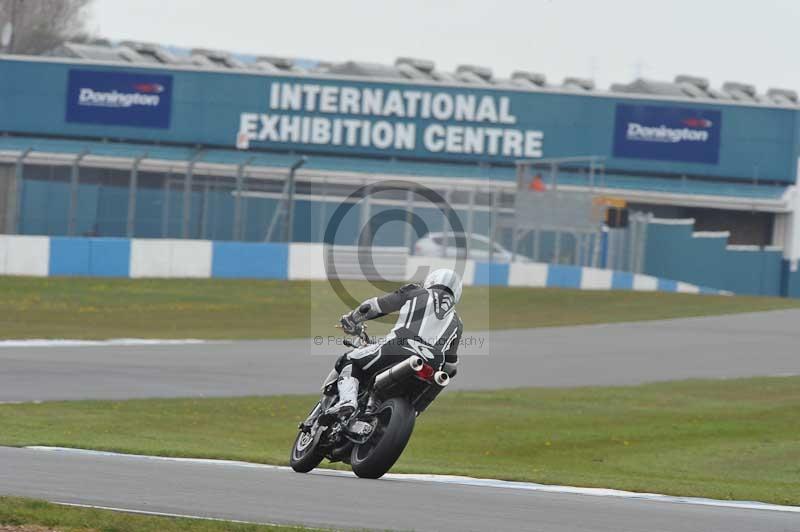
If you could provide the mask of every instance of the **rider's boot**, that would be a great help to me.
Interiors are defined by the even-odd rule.
[[[326,412],[327,415],[336,415],[340,417],[350,417],[357,408],[358,404],[357,397],[358,397],[359,383],[358,379],[352,376],[352,366],[348,364],[342,371],[337,382],[339,398],[338,402],[329,408]]]

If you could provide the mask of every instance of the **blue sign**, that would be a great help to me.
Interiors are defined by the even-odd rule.
[[[717,164],[719,160],[721,121],[721,112],[714,110],[640,105],[618,104],[616,108],[613,155],[619,157],[642,159]]]
[[[70,69],[68,80],[66,122],[157,128],[166,129],[170,127],[172,90],[172,76],[159,74],[80,70]]]

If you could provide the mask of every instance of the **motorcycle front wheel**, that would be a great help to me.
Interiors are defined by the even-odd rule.
[[[394,464],[401,455],[407,444],[413,431],[416,417],[414,409],[405,398],[391,398],[380,405],[376,414],[377,422],[370,438],[362,444],[355,445],[351,454],[351,466],[353,471],[358,477],[376,479],[385,474]]]
[[[318,441],[317,432],[320,428],[316,422],[310,431],[300,430],[294,442],[290,457],[290,465],[295,472],[306,473],[317,467],[324,457],[324,456],[317,451]],[[315,409],[319,408],[319,402]]]

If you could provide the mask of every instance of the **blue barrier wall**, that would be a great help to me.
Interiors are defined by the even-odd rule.
[[[727,237],[693,236],[694,225],[690,224],[666,224],[654,223],[649,225],[645,255],[645,273],[656,277],[678,280],[702,286],[707,286],[740,294],[782,296],[783,261],[781,252],[776,250],[749,250],[745,251],[727,247]]]
[[[548,286],[564,288],[581,288],[582,268],[577,266],[560,265],[556,265],[549,268],[548,273],[547,282]]]
[[[629,290],[633,288],[634,279],[634,275],[632,273],[628,272],[615,271],[612,276],[612,289],[619,290]]]
[[[52,237],[50,240],[50,262],[49,269],[50,275],[57,276],[84,276],[89,275],[90,249],[90,240],[82,238]]]
[[[311,133],[253,140],[253,146],[294,151],[468,162],[483,161],[512,162],[522,155],[482,145],[480,151],[437,149],[424,137],[430,126],[484,126],[520,132],[524,137],[530,131],[541,145],[534,157],[559,157],[587,154],[607,157],[607,168],[665,173],[733,177],[750,182],[757,165],[760,179],[794,183],[796,174],[798,115],[796,110],[736,104],[714,104],[592,94],[577,94],[417,83],[392,83],[307,76],[272,76],[263,74],[174,70],[152,67],[101,66],[55,59],[31,61],[3,58],[0,67],[0,131],[79,138],[108,138],[232,147],[245,117],[252,115],[255,134],[262,134],[262,115],[322,119],[330,126],[336,120],[356,118],[371,123],[370,127],[408,125],[413,139],[409,146],[396,142],[384,146],[374,140],[353,146],[313,140]],[[347,89],[363,96],[365,89],[384,96],[409,90],[433,99],[442,94],[451,107],[454,101],[479,101],[486,96],[494,103],[492,112],[484,116],[435,119],[419,110],[412,116],[407,102],[399,109],[362,110],[357,115],[317,108],[298,111],[273,106],[271,89],[284,83],[327,88],[333,91]],[[713,117],[704,127],[718,137],[721,146],[701,162],[690,162],[677,151],[671,161],[647,156],[644,147],[638,157],[614,148],[614,133],[619,130],[620,110],[630,108],[645,121],[675,120],[678,128],[697,116]],[[123,81],[107,90],[134,91],[136,86],[165,86],[164,75],[170,82],[160,96],[159,109],[169,120],[164,124],[145,126],[130,110],[119,109],[120,116],[95,123],[67,113],[78,105],[75,94],[67,91],[70,77],[88,72],[92,75],[83,81],[90,90],[101,91],[101,84],[121,73],[134,74],[129,88]],[[687,156],[696,147],[687,145]],[[94,113],[96,109],[85,108],[82,112]]]
[[[130,240],[118,238],[94,238],[90,240],[90,251],[89,274],[93,276],[126,277],[129,275],[131,248]]]
[[[50,258],[49,271],[51,276],[94,276],[125,277],[129,276],[130,254],[130,240],[111,238],[88,238],[54,237],[50,239]]]
[[[213,242],[212,277],[229,278],[265,278],[284,279],[288,278],[288,245],[280,243],[251,243],[229,242]]]
[[[476,262],[475,266],[474,281],[474,285],[492,285],[507,286],[509,277],[509,264],[504,264],[481,262]]]

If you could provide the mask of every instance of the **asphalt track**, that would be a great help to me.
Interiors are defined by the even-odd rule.
[[[465,348],[454,388],[477,389],[536,386],[626,385],[652,381],[691,378],[724,378],[769,375],[800,374],[799,338],[800,309],[728,316],[633,323],[475,333],[467,330],[467,336],[485,341],[484,347]],[[191,345],[55,347],[0,347],[0,402],[69,399],[266,395],[289,393],[314,393],[343,348],[334,345],[317,348],[310,339],[208,343]]]
[[[261,522],[299,523],[329,527],[444,531],[493,530],[646,532],[650,531],[799,531],[800,516],[796,513],[683,504],[391,479],[369,481],[329,474],[298,475],[280,468],[229,467],[199,462],[166,462],[133,457],[117,457],[0,447],[0,494],[34,497],[54,501],[140,511]],[[755,314],[624,324],[495,332],[481,352],[466,349],[456,387],[474,389],[520,386],[556,386],[625,384],[693,377],[718,378],[763,375],[800,374],[798,350],[800,311],[780,311]],[[313,392],[340,349],[331,347],[327,356],[311,355],[310,340],[211,343],[196,345],[63,347],[0,347],[0,401],[187,396],[214,396]]]
[[[299,475],[283,468],[231,466],[207,463],[152,460],[141,457],[109,456],[0,447],[0,493],[29,496],[53,501],[141,511],[273,523],[302,523],[308,526],[453,532],[472,531],[622,532],[665,531],[672,532],[693,531],[758,532],[797,531],[800,514],[775,511],[734,509],[618,498],[547,493],[392,479],[370,481],[326,473]]]

